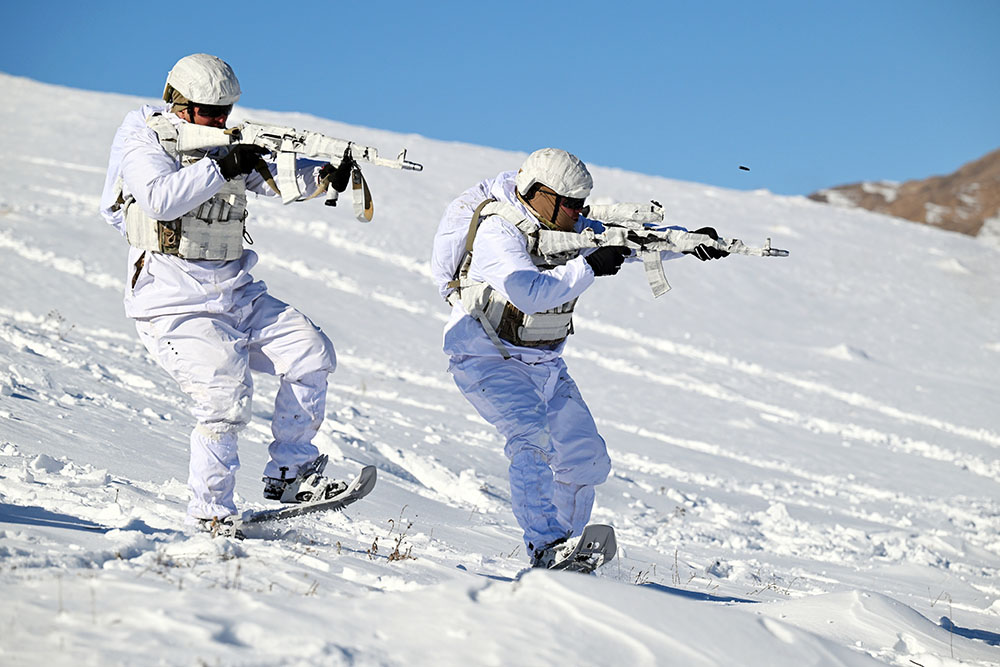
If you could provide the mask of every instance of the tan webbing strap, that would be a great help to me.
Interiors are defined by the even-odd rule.
[[[254,167],[256,172],[262,177],[278,196],[282,195],[266,163],[263,158],[259,158]]]
[[[117,200],[111,205],[110,210],[113,212],[117,212],[123,207],[126,202],[123,191],[119,188]]]
[[[303,201],[307,201],[317,197],[327,192],[330,184],[330,178],[327,176],[321,179],[317,185],[317,189],[313,193],[308,196],[303,198]]]
[[[140,274],[145,262],[146,252],[140,254],[138,260],[134,263],[135,270],[131,283],[132,288],[134,289],[137,282]]]
[[[333,172],[321,179],[317,185],[316,191],[312,194],[304,198],[305,201],[312,199],[328,192],[332,179]],[[335,206],[339,195],[340,194],[335,191],[326,204]],[[350,149],[348,147],[345,151],[340,163],[338,163],[338,167],[343,164],[344,160],[351,159]],[[333,166],[330,162],[328,166]]]
[[[356,219],[362,222],[370,222],[374,214],[373,200],[369,189],[360,168],[355,164],[352,169],[351,175],[352,181],[353,207]]]
[[[457,288],[461,282],[460,279],[463,274],[463,268],[467,269],[466,265],[466,261],[471,254],[474,242],[481,220],[481,212],[487,205],[496,201],[494,198],[483,200],[476,208],[470,220],[469,228],[467,234],[464,253],[456,268],[452,280],[446,285],[451,288]]]
[[[478,230],[481,220],[481,213],[487,204],[497,201],[493,197],[480,203],[474,211],[470,224],[466,239],[465,250],[466,253],[471,253],[473,248],[474,240]]]

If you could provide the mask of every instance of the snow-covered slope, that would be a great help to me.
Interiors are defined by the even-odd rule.
[[[240,543],[182,532],[189,423],[184,397],[145,354],[120,306],[126,273],[124,241],[96,214],[108,147],[121,116],[145,100],[59,88],[0,74],[0,594],[0,664],[311,665],[373,664],[920,665],[989,664],[1000,659],[1000,254],[968,237],[767,192],[737,192],[594,167],[596,200],[659,200],[673,222],[790,249],[789,259],[678,260],[666,266],[674,291],[654,302],[638,265],[599,281],[581,302],[577,330],[565,356],[612,450],[614,476],[599,490],[594,519],[617,527],[620,557],[594,577],[534,571],[513,582],[526,560],[509,506],[502,442],[454,389],[439,348],[446,310],[428,276],[429,248],[439,215],[451,198],[478,179],[518,165],[524,155],[349,126],[314,117],[238,109],[238,115],[367,141],[390,153],[404,146],[426,167],[422,174],[369,169],[377,220],[366,226],[353,221],[348,208],[252,200],[249,227],[261,259],[256,276],[312,317],[336,342],[339,362],[319,443],[339,476],[375,463],[381,478],[373,495],[343,513],[300,518],[285,536],[259,535]],[[274,380],[259,376],[252,425],[242,437],[239,494],[243,507],[258,508]]]

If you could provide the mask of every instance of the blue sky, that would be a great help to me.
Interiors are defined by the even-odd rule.
[[[58,2],[9,5],[0,14],[0,71],[79,88],[157,97],[171,64],[187,53],[209,51],[231,62],[241,81],[245,106],[309,113],[354,124],[527,152],[546,145],[568,149],[587,162],[738,189],[766,188],[780,194],[805,194],[823,187],[866,179],[904,180],[946,173],[1000,146],[1000,3],[995,0],[890,1],[592,2],[316,2],[220,3]]]

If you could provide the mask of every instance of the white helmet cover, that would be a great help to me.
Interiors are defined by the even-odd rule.
[[[214,105],[226,105],[233,104],[240,98],[241,90],[236,75],[227,63],[215,56],[201,53],[187,56],[179,60],[167,75],[164,97],[169,103],[167,91],[172,87],[191,102]]]
[[[545,147],[530,154],[517,173],[515,183],[517,190],[522,196],[527,195],[533,185],[537,183],[546,186],[564,197],[584,199],[590,194],[593,186],[593,180],[584,163],[575,156],[563,150]]]

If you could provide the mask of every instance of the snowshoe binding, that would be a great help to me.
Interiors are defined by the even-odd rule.
[[[339,511],[368,495],[375,486],[377,479],[377,469],[373,466],[365,466],[358,475],[350,483],[334,482],[323,477],[325,482],[314,487],[307,485],[291,486],[282,491],[284,495],[294,497],[296,493],[301,494],[304,487],[311,495],[311,500],[291,500],[289,504],[283,507],[254,512],[241,517],[244,525],[285,519],[314,512],[327,511]],[[309,490],[317,487],[322,490],[318,491]]]
[[[555,563],[564,560],[566,556],[573,549],[573,544],[569,544],[569,533],[565,536],[557,539],[541,548],[535,549],[532,556],[531,567],[536,568],[550,569]]]
[[[198,519],[197,527],[200,531],[209,533],[213,537],[228,537],[240,540],[245,539],[245,535],[240,528],[241,522],[236,516],[228,516],[223,518],[215,517],[211,519]]]
[[[591,573],[614,558],[617,551],[617,544],[613,528],[607,525],[593,524],[586,527],[578,539],[571,540],[566,536],[534,551],[531,567],[587,573]]]
[[[287,468],[281,468],[281,478],[262,477],[265,485],[263,494],[266,499],[277,500],[283,503],[310,503],[333,498],[347,489],[347,483],[330,479],[322,475],[328,461],[328,456],[324,454],[318,457],[312,462],[300,468],[297,475],[293,478],[286,478]]]

